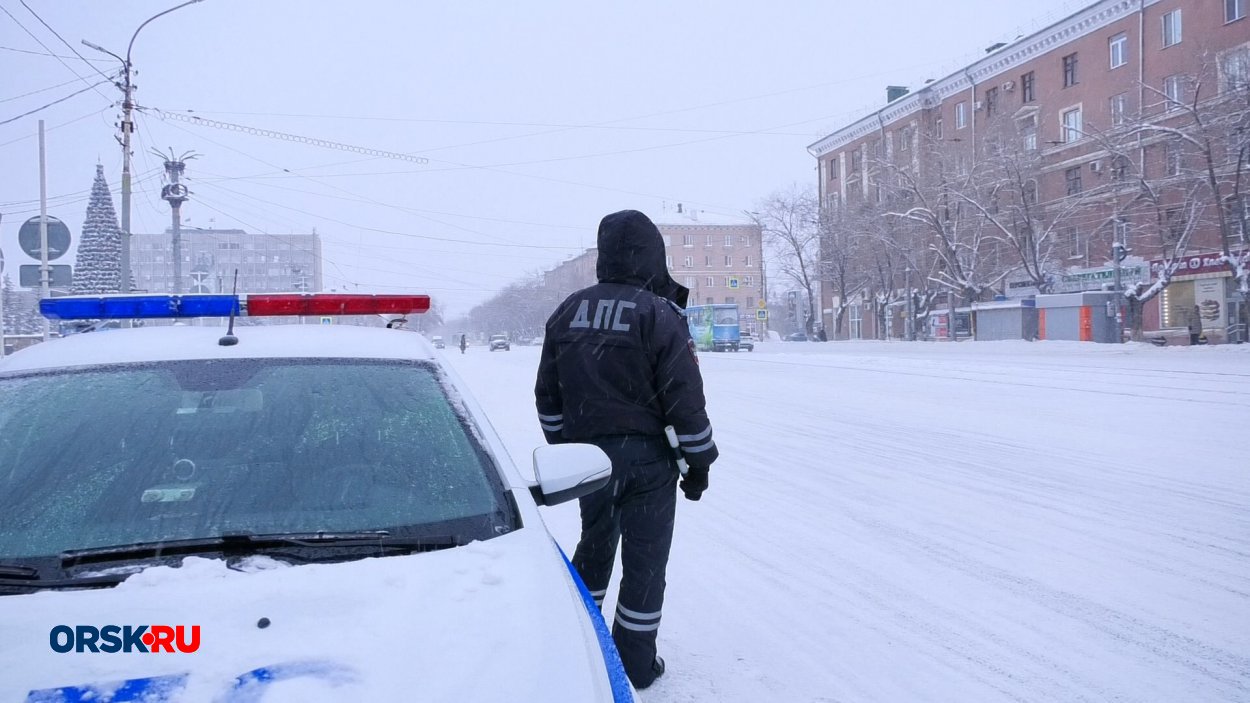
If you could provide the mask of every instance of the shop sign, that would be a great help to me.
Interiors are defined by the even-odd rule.
[[[1222,261],[1220,252],[1188,256],[1181,259],[1174,275],[1179,276],[1186,276],[1225,272],[1229,271],[1227,264]],[[1166,260],[1153,260],[1151,264],[1151,274],[1156,277],[1163,272]],[[1234,259],[1242,252],[1233,252]]]

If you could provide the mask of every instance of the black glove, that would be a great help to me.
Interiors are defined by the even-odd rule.
[[[708,487],[709,469],[705,467],[697,467],[691,466],[682,480],[679,485],[688,500],[694,501],[698,501],[701,497],[703,493]]]

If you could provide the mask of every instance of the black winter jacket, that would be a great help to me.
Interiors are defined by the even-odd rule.
[[[673,425],[688,463],[694,467],[709,467],[718,455],[707,416],[701,376],[685,318],[680,313],[689,291],[674,282],[667,272],[663,239],[655,225],[639,211],[622,211],[603,218],[598,235],[597,285],[578,291],[563,301],[547,322],[535,393],[540,424],[549,443],[582,441],[604,436],[633,434],[662,436],[666,425]]]

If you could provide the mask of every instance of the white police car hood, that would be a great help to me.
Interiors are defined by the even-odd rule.
[[[150,567],[113,588],[0,596],[0,701],[206,701],[210,702],[275,701],[612,701],[612,693],[595,628],[553,542],[542,529],[524,529],[494,539],[444,551],[331,564],[293,566],[262,556],[229,565],[219,559],[187,557],[179,567]],[[199,648],[192,653],[57,653],[49,635],[58,626],[150,625],[200,626]]]

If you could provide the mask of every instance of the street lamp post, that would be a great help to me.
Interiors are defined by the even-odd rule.
[[[905,293],[907,297],[906,301],[907,321],[905,327],[905,337],[907,341],[914,341],[914,313],[913,309],[914,297],[911,289],[910,280],[912,270],[909,266],[905,268]]]
[[[131,135],[133,131],[132,111],[135,106],[133,98],[135,87],[132,82],[132,67],[131,54],[136,39],[140,31],[155,19],[186,6],[197,3],[203,0],[188,0],[188,1],[159,13],[144,21],[135,31],[130,40],[124,59],[116,54],[86,40],[81,40],[84,45],[118,59],[123,64],[123,81],[122,88],[124,95],[123,105],[122,136],[123,161],[121,202],[121,227],[122,241],[120,261],[121,275],[121,292],[126,293],[130,292],[131,267],[131,196],[132,183],[131,174]]]

